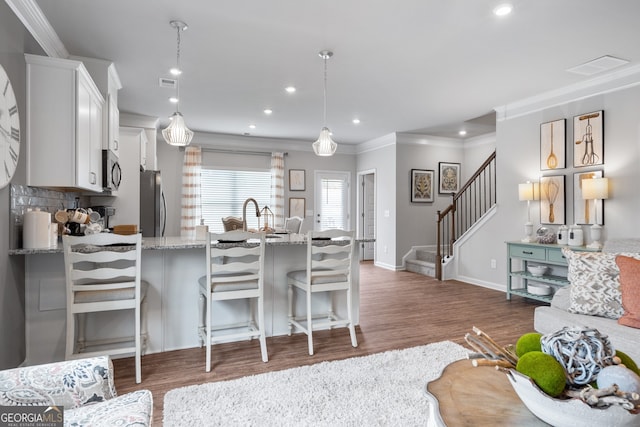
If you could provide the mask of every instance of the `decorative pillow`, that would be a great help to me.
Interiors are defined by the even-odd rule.
[[[624,309],[624,314],[618,319],[618,323],[624,325],[636,328],[640,328],[640,260],[625,256],[617,256],[616,261],[620,271],[620,285],[622,296],[622,305]]]
[[[624,255],[635,258],[640,260],[640,253],[626,253],[622,254],[580,251],[573,251],[568,248],[563,248],[563,254],[568,262],[568,278],[571,284],[570,291],[570,305],[568,312],[581,314],[592,315],[615,319],[620,318],[624,313],[622,306],[622,298],[619,280],[619,270],[615,261],[616,255]]]

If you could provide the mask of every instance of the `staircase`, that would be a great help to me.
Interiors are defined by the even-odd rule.
[[[454,243],[490,211],[496,203],[496,152],[494,151],[462,187],[458,193],[452,193],[452,204],[442,211],[438,211],[437,218],[435,276],[439,281],[443,279],[443,265],[452,260]]]
[[[436,254],[435,250],[427,249],[423,249],[415,248],[415,259],[407,259],[405,262],[405,267],[407,271],[413,272],[428,276],[435,277],[436,271]]]

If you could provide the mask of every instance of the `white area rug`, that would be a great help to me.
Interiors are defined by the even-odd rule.
[[[466,357],[467,350],[453,342],[445,341],[403,350],[395,350],[372,355],[318,364],[241,378],[236,380],[210,383],[171,390],[164,396],[164,425],[169,427],[176,426],[209,426],[213,425],[240,426],[418,426],[427,424],[429,406],[424,391],[427,382],[437,378],[447,364]]]

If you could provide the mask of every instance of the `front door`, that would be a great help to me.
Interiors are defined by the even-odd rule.
[[[349,192],[350,172],[315,171],[315,178],[314,194],[315,200],[314,206],[315,210],[314,215],[314,229],[318,230],[337,229],[350,230],[349,219],[349,204],[350,196]]]

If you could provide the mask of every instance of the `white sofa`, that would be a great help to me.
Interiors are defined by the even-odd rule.
[[[58,362],[0,371],[0,406],[63,406],[64,426],[151,426],[153,405],[152,396],[150,390],[138,390],[117,397],[114,383],[112,362],[108,356],[97,357]]]
[[[627,353],[636,363],[640,364],[640,329],[630,327],[618,324],[616,319],[572,313],[567,311],[570,305],[570,288],[566,287],[558,290],[552,299],[551,306],[540,306],[535,309],[534,320],[534,329],[543,334],[555,332],[565,326],[583,326],[597,329],[602,333],[608,336],[614,348]],[[612,253],[627,252],[635,252],[640,253],[640,238],[636,239],[617,239],[606,242],[603,251]]]

